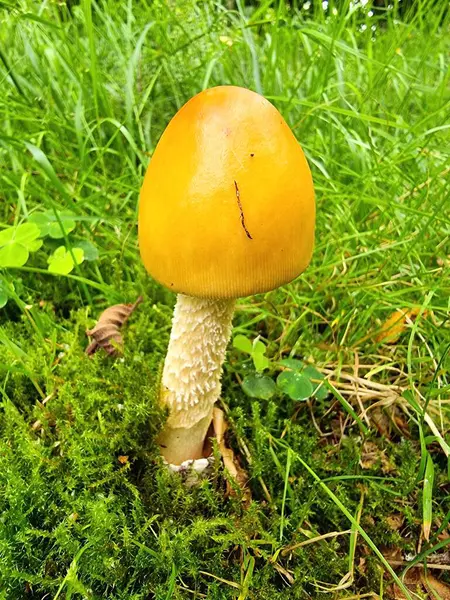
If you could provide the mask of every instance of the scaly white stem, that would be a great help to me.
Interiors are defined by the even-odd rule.
[[[211,422],[213,407],[221,392],[221,374],[227,346],[232,330],[232,321],[235,304],[235,300],[210,300],[178,295],[173,318],[172,329],[162,377],[161,400],[169,409],[170,413],[165,427],[158,439],[162,454],[169,463],[178,464],[188,459],[201,458],[207,431]]]

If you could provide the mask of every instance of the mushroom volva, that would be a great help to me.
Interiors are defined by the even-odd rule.
[[[173,464],[201,457],[206,435],[211,422],[214,404],[220,395],[222,366],[232,329],[232,319],[237,298],[271,290],[291,281],[304,271],[309,263],[314,246],[315,204],[312,177],[302,149],[288,126],[276,108],[259,94],[236,86],[220,86],[201,92],[186,103],[171,120],[159,141],[152,157],[141,189],[138,227],[141,258],[149,274],[177,295],[171,334],[163,369],[160,397],[169,410],[168,420],[158,439],[164,459]]]

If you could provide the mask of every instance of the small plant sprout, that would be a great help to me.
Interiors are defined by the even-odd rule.
[[[177,465],[187,460],[201,458],[208,429],[211,423],[214,404],[220,396],[222,366],[232,329],[232,320],[237,298],[272,290],[296,278],[309,265],[314,243],[315,207],[312,177],[302,149],[277,109],[263,97],[249,90],[232,86],[222,86],[203,91],[182,107],[169,124],[157,145],[146,174],[140,196],[139,241],[141,256],[147,270],[157,281],[178,294],[169,344],[162,375],[161,402],[169,408],[169,417],[159,438],[162,454],[168,462]]]

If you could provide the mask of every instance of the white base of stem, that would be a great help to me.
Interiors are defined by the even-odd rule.
[[[167,425],[158,437],[158,442],[161,447],[161,453],[167,462],[174,465],[179,465],[184,461],[191,459],[199,459],[203,457],[203,449],[206,435],[212,420],[212,407],[211,412],[193,426],[189,428],[173,428]]]

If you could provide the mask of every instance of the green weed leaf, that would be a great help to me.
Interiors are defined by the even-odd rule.
[[[64,275],[69,274],[73,269],[75,265],[71,254],[64,246],[60,246],[55,251],[48,259],[48,272]],[[73,248],[72,250],[75,260],[78,265],[84,261],[84,254],[82,248]]]
[[[325,379],[324,375],[312,366],[308,365],[297,359],[282,359],[278,364],[304,378],[309,380],[312,388],[312,393],[308,397],[313,396],[319,400],[325,400],[328,396],[330,392],[326,386],[319,382]],[[281,385],[288,385],[287,381],[291,382],[292,377],[280,378]],[[282,371],[286,373],[290,371]],[[304,390],[309,389],[309,386]]]
[[[24,265],[27,261],[29,257],[29,253],[38,250],[42,243],[39,239],[40,231],[37,225],[32,223],[25,223],[18,226],[14,226],[0,231],[0,267],[19,267]]]
[[[261,399],[270,399],[276,392],[276,386],[274,381],[270,377],[259,374],[252,374],[245,377],[242,384],[242,388],[248,396]]]
[[[45,237],[49,235],[49,230],[51,222],[50,218],[48,213],[41,213],[35,212],[29,216],[29,222],[35,224],[39,228],[40,232],[40,237]]]
[[[23,245],[19,243],[12,241],[0,249],[0,267],[8,268],[9,267],[20,267],[26,264],[29,256],[29,252],[27,248]]]
[[[312,366],[308,365],[303,369],[302,373],[310,379],[313,389],[313,396],[319,400],[325,400],[328,396],[330,392],[326,386],[319,383],[316,381],[323,381],[325,378],[325,376]]]
[[[39,237],[39,229],[35,224],[29,223],[25,223],[21,225],[9,227],[1,231],[0,232],[0,247],[5,246],[10,243],[15,242],[29,248],[29,245]]]
[[[55,222],[50,223],[49,230],[49,236],[54,239],[60,239],[64,238],[64,233],[59,222],[55,221]],[[76,224],[73,220],[68,217],[63,218],[63,215],[61,215],[61,222],[64,229],[66,235],[75,229]]]
[[[253,347],[251,342],[248,338],[243,335],[238,335],[234,337],[233,342],[233,347],[243,352],[251,355],[253,351]]]
[[[307,400],[309,398],[313,395],[313,385],[307,377],[297,371],[290,371],[286,370],[279,374],[277,380],[277,385],[280,390],[294,400],[299,401]]]
[[[257,337],[254,341],[252,345],[252,353],[255,354],[265,354],[266,348],[265,344]]]
[[[58,213],[59,221],[53,212],[47,211],[42,213],[36,212],[29,216],[29,221],[37,226],[40,231],[40,237],[44,237],[49,236],[54,239],[60,239],[64,238],[64,231],[66,235],[75,229],[76,225],[73,214],[67,211],[65,212]],[[64,229],[62,232],[61,223]]]
[[[243,335],[238,335],[233,340],[233,346],[242,352],[251,355],[255,368],[259,373],[269,367],[269,359],[265,356],[266,346],[258,337],[252,342]]]
[[[31,241],[30,241],[27,246],[27,248],[30,252],[34,252],[38,250],[42,245],[42,243],[43,243],[41,239],[36,239]]]
[[[10,227],[0,231],[0,247],[1,247],[9,243],[13,240],[14,231],[15,227]]]
[[[269,367],[269,359],[265,355],[266,350],[266,346],[258,337],[253,341],[252,348],[252,357],[255,368],[259,372],[263,371]]]
[[[88,240],[76,239],[74,242],[77,248],[82,248],[84,255],[84,260],[89,261],[94,261],[98,260],[99,256],[99,252],[96,246]]]
[[[253,353],[252,356],[253,361],[255,368],[258,372],[260,372],[268,368],[269,366],[269,359],[262,353]]]
[[[39,237],[39,228],[35,224],[31,223],[25,223],[16,227],[14,233],[13,237],[14,241],[20,243],[26,247],[29,248],[32,243]]]
[[[284,359],[280,360],[278,364],[289,369],[296,371],[301,371],[304,367],[304,363],[301,361],[297,359],[287,358],[288,359]]]

